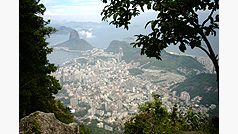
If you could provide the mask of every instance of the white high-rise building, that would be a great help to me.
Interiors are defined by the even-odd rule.
[[[120,62],[122,59],[123,54],[123,50],[120,46],[119,50],[119,54],[118,52],[117,57],[118,62]]]
[[[190,96],[188,92],[184,91],[180,93],[180,99],[184,100],[187,104],[190,99]]]

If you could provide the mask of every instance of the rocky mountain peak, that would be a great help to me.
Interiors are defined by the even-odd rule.
[[[70,33],[69,41],[70,40],[75,39],[79,39],[79,35],[77,31],[76,30],[72,30]]]

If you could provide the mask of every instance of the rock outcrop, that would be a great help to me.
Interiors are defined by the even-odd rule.
[[[57,119],[56,118],[53,113],[46,113],[38,111],[35,112],[25,117],[20,120],[20,134],[33,134],[31,133],[40,134],[79,134],[79,128],[77,124],[77,123],[66,124],[61,122]]]
[[[69,40],[75,39],[79,39],[79,35],[77,31],[75,30],[74,30],[70,32],[70,35]]]
[[[93,46],[89,44],[86,40],[82,39],[79,38],[79,35],[77,31],[75,30],[74,30],[70,32],[69,40],[59,44],[58,44],[53,47],[60,47],[67,48],[69,50],[75,50],[84,51],[93,49]]]

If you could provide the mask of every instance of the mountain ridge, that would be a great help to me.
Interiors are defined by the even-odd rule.
[[[93,46],[89,44],[86,40],[82,39],[80,39],[78,32],[76,30],[72,30],[70,33],[69,40],[65,41],[65,42],[54,45],[53,47],[62,47],[66,48],[70,50],[77,50],[84,51],[93,49]]]
[[[195,75],[202,72],[206,71],[206,69],[204,65],[198,61],[193,57],[184,55],[171,54],[171,53],[165,51],[165,50],[161,52],[161,55],[162,61],[160,61],[153,57],[149,58],[145,55],[141,55],[140,53],[141,49],[139,48],[135,48],[127,42],[125,41],[113,40],[105,51],[109,52],[118,53],[120,48],[123,50],[123,54],[122,59],[126,61],[128,63],[134,61],[134,62],[138,62],[142,65],[144,65],[143,68],[148,69],[162,69],[170,71],[188,76],[189,75]],[[190,72],[187,75],[186,72]]]

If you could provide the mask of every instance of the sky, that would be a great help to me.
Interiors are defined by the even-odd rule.
[[[44,17],[45,19],[49,19],[53,22],[73,22],[71,21],[78,22],[101,22],[102,17],[100,14],[105,6],[107,5],[100,0],[41,0],[41,4],[42,2],[46,8],[46,12],[44,13]],[[156,15],[154,11],[150,10],[145,10],[145,12],[140,14],[140,16],[138,16],[132,19],[132,23],[136,22],[145,23],[146,23],[144,19],[148,20],[148,18],[154,18]]]
[[[46,11],[43,18],[50,19],[53,21],[63,21],[67,22],[72,21],[91,22],[101,22],[101,18],[100,14],[102,10],[105,5],[101,0],[42,0],[41,2],[45,5],[46,9]]]

